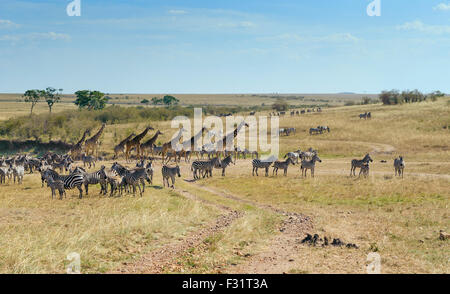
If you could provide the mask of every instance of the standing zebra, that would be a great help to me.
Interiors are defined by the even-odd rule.
[[[369,164],[367,163],[363,163],[365,164],[361,165],[360,172],[358,177],[359,179],[362,174],[366,179],[369,175]]]
[[[273,169],[273,175],[275,172],[277,176],[278,172],[278,169],[283,169],[284,171],[284,176],[287,176],[287,171],[290,164],[295,165],[295,164],[291,158],[290,157],[285,161],[278,161],[274,162]]]
[[[193,171],[194,180],[195,179],[199,179],[201,173],[203,172],[203,179],[206,175],[207,177],[211,176],[212,178],[212,172],[213,168],[219,164],[220,166],[220,158],[216,157],[212,159],[207,161],[200,161],[198,160],[193,162],[191,166],[191,171]],[[198,171],[198,176],[197,174]]]
[[[351,161],[351,165],[350,178],[353,174],[353,176],[356,176],[355,170],[357,169],[355,168],[361,168],[362,165],[366,163],[373,162],[373,161],[369,154],[366,154],[364,158],[361,160],[354,159]]]
[[[220,163],[215,166],[215,168],[220,169],[222,169],[222,176],[225,176],[225,171],[228,166],[233,162],[232,159],[232,155],[229,155],[224,159],[220,161]]]
[[[395,159],[394,162],[395,176],[401,176],[403,179],[404,171],[405,164],[402,156],[399,156],[401,157]]]
[[[24,166],[22,165],[18,165],[11,163],[9,167],[9,172],[13,174],[14,182],[15,183],[17,177],[17,182],[18,184],[22,184],[23,179],[24,175]]]
[[[169,187],[169,178],[171,178],[172,184],[172,186],[170,187],[174,188],[174,185],[176,176],[181,177],[180,170],[179,166],[178,165],[175,167],[169,167],[165,165],[162,168],[163,183],[163,187],[165,187],[165,183],[167,182],[167,186]]]
[[[133,187],[133,195],[137,194],[136,193],[136,185],[139,189],[140,195],[142,198],[144,191],[145,193],[145,181],[146,179],[149,184],[151,183],[148,173],[150,171],[146,168],[139,168],[129,172],[125,177],[125,182],[129,185]],[[140,183],[142,184],[142,188],[141,190],[141,186],[138,184]]]
[[[66,195],[66,193],[64,187],[64,182],[60,180],[53,180],[53,179],[49,177],[47,180],[47,186],[50,187],[52,194],[52,199],[54,198],[55,194],[55,190],[58,190],[60,196],[60,200],[62,200],[64,195],[65,197]]]
[[[88,186],[91,185],[95,185],[100,184],[101,188],[100,194],[101,193],[106,194],[107,192],[107,186],[106,179],[105,166],[102,165],[100,170],[92,173],[85,173],[84,176],[84,182],[86,197],[88,194]]]
[[[265,174],[266,178],[268,176],[269,168],[273,163],[273,161],[263,161],[259,159],[253,159],[252,162],[252,166],[253,168],[252,173],[253,177],[256,171],[256,176],[260,176],[258,174],[258,169],[260,168],[264,168],[265,170]]]
[[[322,160],[315,154],[312,158],[311,160],[302,160],[301,163],[301,172],[303,177],[303,174],[306,178],[307,170],[310,169],[311,171],[311,176],[314,177],[314,173],[315,165],[316,161],[322,162]]]
[[[95,157],[91,155],[87,156],[86,155],[84,152],[82,156],[82,160],[85,168],[87,164],[89,164],[89,168],[93,167],[91,166],[93,165],[95,169],[95,165],[96,159]]]
[[[76,172],[69,175],[60,175],[56,172],[51,169],[48,169],[44,171],[43,176],[47,181],[49,178],[55,181],[59,180],[63,181],[65,190],[66,189],[72,189],[76,187],[79,191],[79,197],[81,200],[82,196],[82,186],[84,183],[84,174]]]

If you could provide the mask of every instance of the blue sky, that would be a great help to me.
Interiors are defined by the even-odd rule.
[[[375,93],[385,89],[418,89],[427,92],[437,90],[450,93],[450,0],[381,0],[381,17],[370,17],[365,13],[370,0],[270,0],[193,0],[189,1],[157,0],[81,0],[81,16],[68,17],[65,7],[72,1],[66,0],[18,1],[0,0],[0,92],[20,93],[28,89],[52,86],[70,93],[80,89],[94,89],[110,93],[334,93],[342,92]]]

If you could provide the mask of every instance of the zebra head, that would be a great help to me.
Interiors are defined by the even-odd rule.
[[[373,160],[370,156],[369,154],[366,154],[363,160],[365,162],[370,162],[368,161],[373,162]]]
[[[316,162],[314,161],[322,162],[322,160],[317,156],[319,155],[315,154],[312,159],[312,161],[313,161]]]

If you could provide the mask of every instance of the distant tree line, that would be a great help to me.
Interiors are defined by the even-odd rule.
[[[49,108],[49,112],[51,115],[53,104],[60,102],[63,89],[56,89],[52,87],[48,87],[44,90],[35,89],[31,90],[27,90],[23,95],[24,101],[31,104],[30,115],[33,115],[33,110],[37,103],[43,101],[47,102]],[[80,109],[97,110],[104,109],[107,103],[111,98],[111,97],[99,91],[83,90],[79,90],[74,93],[76,97],[75,103]],[[161,105],[170,106],[177,105],[180,101],[175,97],[170,95],[166,95],[162,98],[154,97],[151,101],[153,105]],[[144,99],[140,102],[147,105],[150,104],[150,100]]]
[[[393,105],[407,103],[413,103],[420,102],[428,100],[435,101],[440,97],[446,96],[445,94],[439,91],[436,91],[428,94],[424,94],[417,90],[406,90],[401,92],[397,90],[392,90],[388,91],[383,91],[379,96],[380,101],[385,105]]]

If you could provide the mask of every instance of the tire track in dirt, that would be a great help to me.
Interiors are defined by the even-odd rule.
[[[191,184],[203,190],[216,195],[222,197],[257,207],[261,209],[268,210],[286,216],[279,229],[281,233],[274,236],[270,242],[269,249],[259,254],[254,255],[248,258],[245,263],[233,266],[224,270],[225,273],[235,274],[239,273],[254,274],[275,274],[286,273],[294,266],[293,261],[297,258],[301,239],[305,234],[305,232],[313,228],[313,224],[310,217],[299,213],[287,212],[269,205],[262,204],[233,195],[229,193],[221,192],[214,189],[196,184]]]
[[[176,271],[179,266],[177,263],[178,258],[179,258],[190,249],[197,247],[208,237],[216,233],[224,230],[232,224],[237,219],[243,217],[244,213],[243,212],[234,210],[226,206],[202,199],[186,191],[176,189],[175,191],[185,197],[194,201],[198,201],[210,206],[214,206],[228,213],[221,215],[214,221],[205,227],[197,231],[191,233],[183,239],[173,243],[166,245],[154,251],[144,255],[139,260],[128,263],[123,263],[123,266],[110,273],[127,273],[138,274],[163,273],[168,270],[171,271]]]

